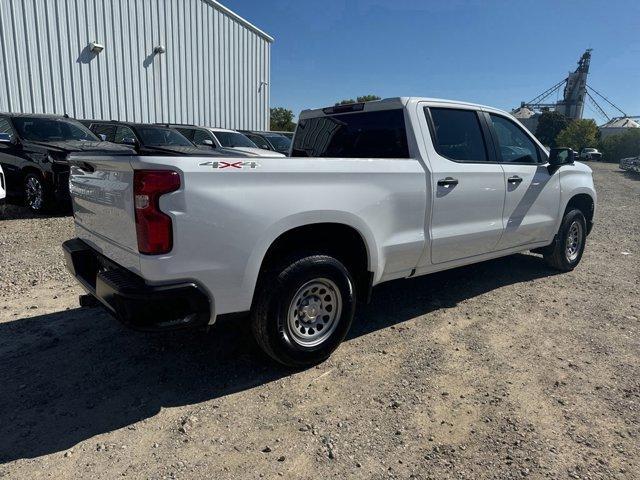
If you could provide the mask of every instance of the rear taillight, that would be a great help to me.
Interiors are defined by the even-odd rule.
[[[161,254],[168,253],[172,248],[172,223],[171,218],[159,209],[159,198],[163,195],[174,191],[180,188],[180,177],[177,172],[169,170],[135,170],[134,175],[134,201],[137,237],[138,249],[141,254]]]

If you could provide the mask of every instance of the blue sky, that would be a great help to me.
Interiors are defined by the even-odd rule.
[[[296,114],[302,109],[330,105],[341,99],[372,93],[382,97],[415,95],[465,100],[510,109],[524,100],[529,100],[564,78],[586,48],[594,48],[588,83],[632,115],[640,115],[640,0],[610,1],[509,1],[330,0],[221,0],[225,5],[274,37],[276,42],[272,45],[271,105],[291,108]],[[604,122],[591,109],[585,108],[585,116]]]

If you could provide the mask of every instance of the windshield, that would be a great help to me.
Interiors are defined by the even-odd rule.
[[[249,138],[242,134],[237,132],[229,132],[217,131],[213,133],[219,141],[222,146],[231,148],[236,147],[242,147],[257,148],[256,144],[252,142]]]
[[[140,138],[143,145],[150,146],[194,146],[190,141],[177,131],[169,128],[150,126],[137,126],[136,130]]]
[[[64,118],[30,117],[13,117],[12,120],[19,137],[26,140],[33,141],[47,142],[71,140],[84,141],[100,141],[100,139],[84,126],[78,122]]]
[[[291,140],[281,135],[265,135],[269,142],[278,150],[288,150],[291,144]]]

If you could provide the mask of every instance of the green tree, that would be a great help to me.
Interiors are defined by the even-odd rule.
[[[562,147],[569,147],[575,150],[579,151],[583,148],[596,146],[598,142],[598,129],[596,123],[590,119],[573,120],[567,127],[560,132],[556,138],[556,145]]]
[[[555,111],[547,111],[542,113],[538,120],[538,124],[535,133],[535,135],[545,146],[556,147],[556,139],[559,133],[567,127],[570,122],[562,113]]]
[[[360,103],[372,101],[379,100],[382,98],[376,95],[370,94],[368,95],[360,96],[355,99],[357,100],[349,99],[344,99],[339,102],[338,102],[334,105],[342,105],[354,103]]]
[[[611,135],[601,140],[600,144],[600,148],[602,152],[604,161],[613,162],[619,162],[620,159],[630,157],[636,156],[640,154],[640,128],[629,128],[626,132],[619,134]]]
[[[294,113],[290,110],[282,107],[270,108],[270,130],[277,131],[294,131],[296,125],[293,121]]]

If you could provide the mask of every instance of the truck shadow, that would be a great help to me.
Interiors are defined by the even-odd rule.
[[[72,213],[64,210],[48,213],[39,214],[33,212],[26,207],[20,205],[14,200],[11,201],[16,203],[7,203],[2,211],[0,208],[0,220],[13,220],[40,219],[60,217],[70,217]]]
[[[208,401],[274,381],[292,373],[265,360],[254,344],[246,325],[229,322],[218,325],[210,332],[176,332],[158,335],[142,334],[125,329],[100,309],[77,309],[0,323],[0,423],[3,427],[0,437],[0,462],[36,457],[65,450],[96,435],[112,431],[154,416],[164,407],[191,405]],[[373,303],[360,309],[350,339],[442,308],[455,306],[459,302],[499,287],[530,280],[552,274],[539,259],[529,255],[515,256],[412,280],[392,282],[376,289]]]
[[[640,180],[640,172],[638,172],[627,170],[618,170],[618,173],[622,175],[627,178],[635,180]]]
[[[348,337],[353,338],[444,308],[453,308],[460,302],[483,294],[504,286],[530,281],[539,278],[552,276],[559,273],[545,265],[540,257],[528,254],[518,254],[511,256],[436,273],[413,279],[393,281],[374,288],[372,304],[360,306]]]

